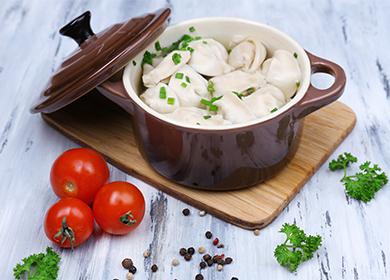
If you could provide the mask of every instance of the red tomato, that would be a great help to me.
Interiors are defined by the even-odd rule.
[[[78,198],[90,205],[93,201],[94,197],[99,189],[106,183],[109,177],[109,169],[103,157],[93,150],[85,148],[77,148],[66,151],[57,158],[52,167],[50,177],[53,190],[59,197],[73,197]]]
[[[111,234],[118,235],[126,234],[135,229],[141,222],[144,216],[145,210],[145,200],[140,190],[135,186],[126,182],[113,182],[103,186],[96,195],[93,206],[93,211],[96,221],[103,231]]]
[[[75,247],[83,243],[89,238],[93,231],[94,224],[93,213],[89,206],[79,199],[73,198],[63,198],[50,207],[46,214],[44,224],[45,232],[48,238],[59,246],[65,248]]]

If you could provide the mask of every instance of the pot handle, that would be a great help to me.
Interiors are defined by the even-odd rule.
[[[344,90],[346,82],[346,76],[344,70],[337,64],[332,62],[316,56],[306,51],[310,61],[312,74],[317,73],[326,73],[332,75],[335,79],[334,83],[330,87],[326,89],[319,89],[310,84],[307,92],[303,98],[296,106],[296,110],[295,115],[297,118],[301,118],[319,109],[324,106],[329,104],[333,102],[341,96]]]

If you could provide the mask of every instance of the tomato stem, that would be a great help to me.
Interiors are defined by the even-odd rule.
[[[64,244],[67,239],[69,239],[72,250],[73,250],[73,246],[75,239],[75,237],[73,229],[70,227],[68,225],[66,221],[66,217],[67,216],[63,217],[61,227],[58,232],[54,235],[54,240],[58,242],[59,237],[61,237],[61,242],[60,240],[61,245]]]
[[[120,222],[128,226],[130,226],[136,223],[137,223],[136,219],[134,219],[134,217],[132,213],[130,212],[132,211],[128,211],[119,218]]]

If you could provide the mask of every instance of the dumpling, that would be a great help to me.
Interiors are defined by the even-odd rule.
[[[252,37],[248,37],[243,40],[239,40],[233,43],[239,43],[233,47],[229,55],[228,59],[228,63],[236,69],[242,68],[244,71],[253,72],[259,69],[266,57],[266,50],[265,46],[260,42],[262,41]]]
[[[224,119],[229,121],[233,123],[233,124],[240,123],[248,121],[255,119],[255,115],[250,109],[238,96],[231,92],[226,92],[223,97],[213,103],[218,106],[218,112],[222,114]]]
[[[188,65],[185,65],[172,75],[169,82],[169,87],[175,91],[180,101],[181,106],[188,107],[192,106],[197,108],[200,104],[201,97],[209,98],[209,94],[207,90],[207,80],[205,79]]]
[[[230,92],[234,91],[240,93],[250,88],[256,89],[266,84],[265,78],[262,73],[258,71],[251,73],[245,72],[241,70],[236,70],[236,71],[220,76],[212,78],[210,81],[214,84],[214,88],[216,92],[221,93]]]
[[[266,60],[263,64],[262,70],[266,77],[267,82],[281,89],[284,93],[287,98],[291,98],[295,93],[301,79],[301,73],[298,62],[292,53],[285,50],[276,50],[272,58]]]
[[[191,54],[189,51],[173,51],[166,56],[156,67],[146,74],[145,73],[142,77],[143,82],[146,87],[152,87],[156,85],[161,81],[167,78],[179,69],[190,60]]]
[[[234,68],[227,63],[228,54],[225,48],[222,44],[217,41],[213,39],[199,39],[201,40],[196,40],[189,43],[189,47],[193,49],[189,65],[193,68],[199,73],[206,76],[217,76],[222,75],[229,72]]]
[[[284,94],[280,89],[272,85],[267,85],[248,96],[242,98],[243,101],[257,117],[262,117],[271,113],[275,108],[278,109],[284,105],[286,101]]]
[[[180,107],[172,113],[166,114],[167,117],[173,120],[183,123],[193,125],[203,125],[207,126],[212,125],[219,125],[228,124],[231,123],[223,119],[221,115],[210,115],[208,111],[203,109],[192,107]]]
[[[170,87],[160,82],[157,86],[149,88],[139,97],[150,107],[156,111],[160,113],[170,113],[176,110],[180,106],[180,102],[176,94]]]
[[[163,57],[155,57],[154,59],[153,57],[152,65],[148,64],[147,63],[143,64],[143,75],[145,75],[152,71],[152,70],[160,64],[163,59]]]

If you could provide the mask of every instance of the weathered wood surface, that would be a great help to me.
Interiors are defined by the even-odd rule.
[[[61,279],[124,279],[124,273],[120,265],[121,258],[131,256],[138,266],[137,279],[192,279],[198,270],[195,262],[181,263],[179,267],[171,268],[170,263],[180,246],[205,245],[204,231],[211,228],[226,244],[225,251],[235,259],[235,263],[220,272],[210,269],[205,273],[206,279],[229,279],[234,275],[243,279],[389,279],[390,225],[388,216],[390,201],[390,187],[385,187],[373,202],[366,204],[347,199],[339,182],[340,175],[330,173],[324,165],[314,176],[280,216],[257,237],[250,232],[228,224],[209,215],[202,218],[195,214],[190,218],[180,215],[184,204],[111,167],[112,179],[130,181],[138,184],[146,196],[148,208],[144,223],[130,235],[120,238],[97,234],[86,244],[73,252],[62,251]],[[166,1],[93,1],[5,0],[0,3],[0,172],[1,176],[0,199],[0,239],[2,243],[0,255],[0,279],[12,279],[12,267],[24,256],[43,250],[49,243],[43,233],[42,222],[44,212],[56,199],[49,186],[48,174],[53,161],[63,150],[75,146],[72,142],[47,126],[38,115],[31,116],[28,109],[58,64],[76,46],[73,42],[58,35],[58,28],[88,8],[93,12],[92,27],[97,31],[112,23],[165,5]],[[362,160],[371,159],[390,172],[390,151],[387,146],[390,141],[390,81],[390,57],[388,49],[390,42],[390,1],[287,1],[187,1],[170,1],[174,8],[172,24],[189,18],[212,16],[237,16],[268,23],[290,34],[308,50],[318,55],[340,63],[348,74],[348,83],[345,95],[340,99],[353,108],[358,117],[358,124],[349,137],[336,152],[351,151]],[[303,265],[296,274],[292,275],[277,264],[272,256],[274,247],[283,239],[277,232],[282,223],[295,221],[309,232],[322,234],[325,243],[314,259]],[[142,251],[150,247],[153,252],[152,259],[144,262]],[[158,263],[159,271],[152,275],[149,269],[150,263]],[[324,80],[316,77],[317,84],[323,84]]]

